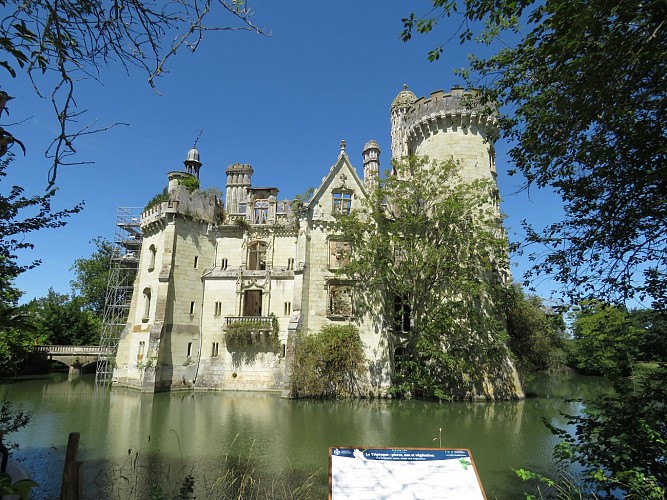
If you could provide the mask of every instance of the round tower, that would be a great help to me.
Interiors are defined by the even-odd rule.
[[[199,157],[199,151],[194,147],[188,151],[186,158],[184,162],[186,172],[194,176],[199,180],[199,171],[202,164],[201,163]]]
[[[225,209],[228,214],[233,214],[246,213],[247,194],[251,186],[251,178],[253,170],[250,164],[244,164],[234,163],[227,168],[226,172],[227,178],[225,202]]]
[[[392,104],[391,112],[392,120],[392,153],[396,158],[407,155],[426,156],[435,161],[453,160],[459,162],[461,169],[460,174],[463,180],[488,179],[495,181],[496,176],[494,143],[497,137],[497,126],[495,113],[483,112],[481,107],[474,104],[476,93],[457,87],[446,93],[441,90],[432,93],[430,97],[416,99],[409,106]],[[401,123],[396,138],[403,142],[394,149],[394,122],[400,117]],[[405,102],[405,88],[393,102]]]
[[[399,159],[410,154],[407,148],[407,143],[405,134],[404,119],[405,115],[411,108],[417,99],[415,94],[409,90],[407,84],[403,84],[403,90],[396,96],[391,105],[391,138],[392,158]]]
[[[379,164],[380,150],[378,144],[374,139],[365,144],[362,152],[364,168],[364,184],[367,190],[372,190],[377,186],[379,174]]]

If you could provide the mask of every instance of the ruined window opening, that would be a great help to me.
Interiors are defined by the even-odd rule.
[[[247,268],[249,270],[266,270],[266,264],[267,244],[264,242],[255,242],[249,245],[248,265]]]
[[[333,212],[342,215],[349,215],[351,211],[352,192],[340,191],[333,191]]]
[[[151,292],[150,288],[145,288],[143,292],[144,300],[144,308],[143,321],[148,321],[148,320],[150,316],[151,300]]]
[[[328,315],[333,316],[349,317],[353,316],[353,285],[344,284],[329,285],[328,309]]]
[[[155,245],[150,245],[149,250],[149,261],[148,270],[149,272],[155,269],[156,255],[157,251]]]
[[[266,224],[268,217],[268,212],[269,204],[268,200],[262,199],[264,200],[256,200],[254,204],[253,223],[256,224]]]
[[[394,295],[394,331],[397,333],[407,333],[411,331],[411,309],[407,300],[407,298],[399,295]]]
[[[349,242],[332,240],[329,243],[330,249],[329,268],[335,269],[343,267],[349,263],[351,252],[351,246]]]
[[[257,317],[262,315],[262,290],[248,290],[244,293],[243,316],[253,317]]]

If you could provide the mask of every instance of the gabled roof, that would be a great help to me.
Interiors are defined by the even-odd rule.
[[[333,183],[335,188],[344,187],[351,190],[361,192],[365,198],[367,194],[365,187],[356,170],[350,162],[349,158],[345,151],[343,140],[341,146],[341,151],[335,164],[332,165],[327,175],[323,178],[322,182],[306,205],[308,207],[313,207],[317,206],[319,201],[329,189]],[[343,173],[343,178],[339,177]]]

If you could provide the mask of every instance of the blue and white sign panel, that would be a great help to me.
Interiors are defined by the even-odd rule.
[[[331,447],[329,451],[329,498],[333,500],[354,499],[381,499],[404,500],[415,499],[482,500],[486,499],[469,450],[463,449],[414,449]]]

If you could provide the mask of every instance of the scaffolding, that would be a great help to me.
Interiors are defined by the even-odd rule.
[[[109,264],[109,275],[105,302],[103,322],[100,340],[100,353],[98,359],[96,374],[96,386],[108,386],[112,381],[113,373],[120,334],[127,323],[133,290],[133,285],[138,268],[142,241],[142,234],[140,226],[140,216],[142,209],[137,207],[119,207],[117,211],[112,255]]]

